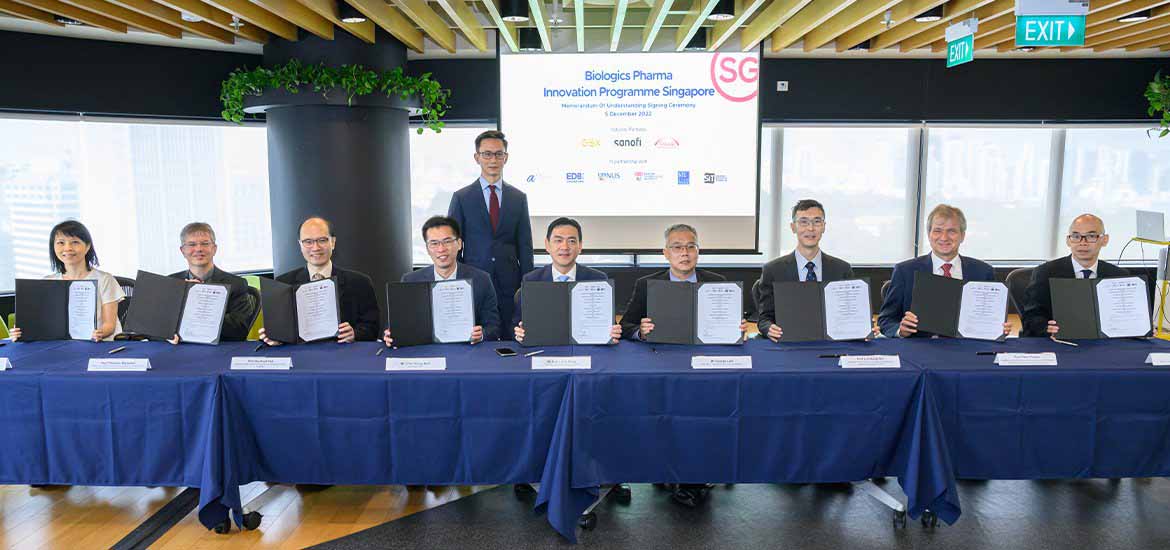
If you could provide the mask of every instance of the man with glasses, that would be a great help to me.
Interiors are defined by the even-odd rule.
[[[926,229],[932,253],[899,263],[894,268],[889,287],[885,293],[878,321],[882,334],[889,337],[934,336],[917,330],[918,317],[910,310],[915,272],[924,272],[950,278],[975,281],[994,281],[994,270],[990,264],[974,258],[959,255],[959,248],[965,238],[967,224],[965,216],[960,209],[946,204],[939,204],[928,214]],[[1010,332],[1010,324],[1005,322],[1003,326],[1005,335]]]
[[[847,262],[822,252],[819,246],[826,227],[824,206],[814,199],[802,199],[793,206],[790,229],[797,238],[797,245],[793,252],[769,262],[763,267],[759,285],[757,304],[759,315],[758,327],[760,333],[776,343],[782,336],[782,328],[776,324],[774,282],[830,282],[854,278],[851,265]]]
[[[502,132],[492,130],[481,133],[475,140],[476,151],[474,158],[481,169],[481,174],[477,181],[455,192],[450,203],[448,214],[463,230],[462,262],[487,272],[491,276],[498,298],[498,319],[510,322],[515,304],[511,298],[519,287],[522,275],[532,270],[534,265],[532,235],[526,194],[503,181],[503,169],[508,159],[507,142]],[[511,331],[505,331],[501,338],[512,339]]]
[[[259,306],[248,292],[248,285],[245,279],[219,269],[214,264],[214,257],[217,252],[215,233],[209,224],[201,222],[194,222],[184,226],[180,233],[180,251],[188,263],[188,269],[170,275],[170,277],[184,279],[191,282],[225,284],[230,285],[228,301],[224,316],[220,337],[221,341],[242,341],[247,338],[254,313]],[[178,342],[177,334],[173,341]]]
[[[338,306],[340,311],[338,343],[376,340],[380,319],[377,300],[371,279],[363,273],[343,269],[333,264],[332,258],[337,242],[330,222],[321,217],[310,217],[301,224],[299,236],[300,249],[308,265],[276,277],[278,281],[288,284],[301,284],[332,278],[336,281],[340,297]],[[271,346],[281,344],[266,337],[264,329],[260,329],[260,339]]]
[[[489,275],[484,271],[457,261],[457,257],[462,245],[459,223],[449,217],[433,216],[424,223],[421,230],[429,255],[433,262],[432,266],[407,273],[400,279],[404,282],[419,282],[446,281],[459,279],[470,280],[472,288],[476,323],[467,338],[471,344],[498,338],[500,323],[497,306],[497,298]],[[383,333],[383,342],[388,347],[394,345],[390,329],[385,329]],[[412,312],[392,312],[391,315],[412,315]]]
[[[1025,292],[1025,302],[1022,306],[1022,336],[1056,336],[1060,328],[1052,318],[1052,307],[1049,280],[1054,277],[1061,278],[1093,279],[1108,277],[1118,277],[1130,275],[1126,269],[1099,259],[1100,251],[1110,242],[1103,221],[1093,214],[1083,214],[1073,219],[1066,240],[1070,255],[1044,263],[1034,268],[1030,282]]]

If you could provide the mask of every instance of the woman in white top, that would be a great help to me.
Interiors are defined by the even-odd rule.
[[[99,264],[92,238],[87,228],[78,221],[68,220],[57,225],[51,230],[50,258],[55,272],[44,278],[59,280],[96,280],[101,303],[100,318],[96,328],[91,337],[93,341],[113,340],[113,336],[123,331],[117,314],[118,303],[125,299],[125,294],[121,287],[113,276],[96,268]],[[13,341],[20,339],[21,330],[14,327],[9,333]]]

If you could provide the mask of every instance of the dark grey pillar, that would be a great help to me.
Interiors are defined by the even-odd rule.
[[[277,275],[304,265],[298,242],[300,223],[309,216],[319,215],[331,221],[337,241],[334,260],[339,267],[363,272],[372,277],[384,317],[384,286],[387,281],[396,281],[412,267],[408,121],[408,103],[375,95],[357,99],[347,106],[344,91],[335,91],[326,98],[305,88],[298,95],[276,90],[249,102],[249,110],[266,112],[274,270]],[[307,64],[322,62],[334,66],[357,63],[382,71],[406,64],[405,46],[384,32],[377,34],[377,44],[365,44],[338,28],[334,41],[326,41],[303,33],[300,42],[274,40],[265,46],[264,61],[268,67],[296,58]]]

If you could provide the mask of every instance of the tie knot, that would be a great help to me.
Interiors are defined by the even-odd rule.
[[[815,269],[815,263],[811,261],[810,261],[806,263],[806,269]]]
[[[951,271],[953,266],[951,263],[944,263],[941,267],[943,274],[943,276],[948,277],[952,277]]]
[[[323,279],[323,278],[322,274],[318,273],[316,273],[312,275],[311,280],[314,281],[319,281]]]
[[[564,274],[557,276],[557,281],[560,282],[566,282],[570,279],[568,275],[562,275]]]
[[[1090,269],[1085,269],[1083,270],[1082,271],[1083,277],[1084,279],[1088,279],[1090,278],[1092,274],[1092,270]]]
[[[489,190],[494,193],[496,191],[496,187],[493,183],[493,185],[489,185]]]

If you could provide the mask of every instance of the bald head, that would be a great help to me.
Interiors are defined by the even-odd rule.
[[[303,234],[307,228],[311,227],[312,228],[319,231],[323,231],[328,236],[332,236],[332,230],[331,223],[322,217],[310,217],[303,222],[300,228],[300,232]]]
[[[1075,260],[1086,268],[1091,268],[1097,261],[1101,250],[1108,244],[1109,238],[1105,231],[1104,221],[1092,214],[1085,213],[1078,216],[1070,224],[1067,239],[1067,244]]]
[[[1076,217],[1070,225],[1069,232],[1077,231],[1081,233],[1086,233],[1091,231],[1095,231],[1099,234],[1105,234],[1105,228],[1103,220],[1095,215],[1089,213],[1085,213]]]

